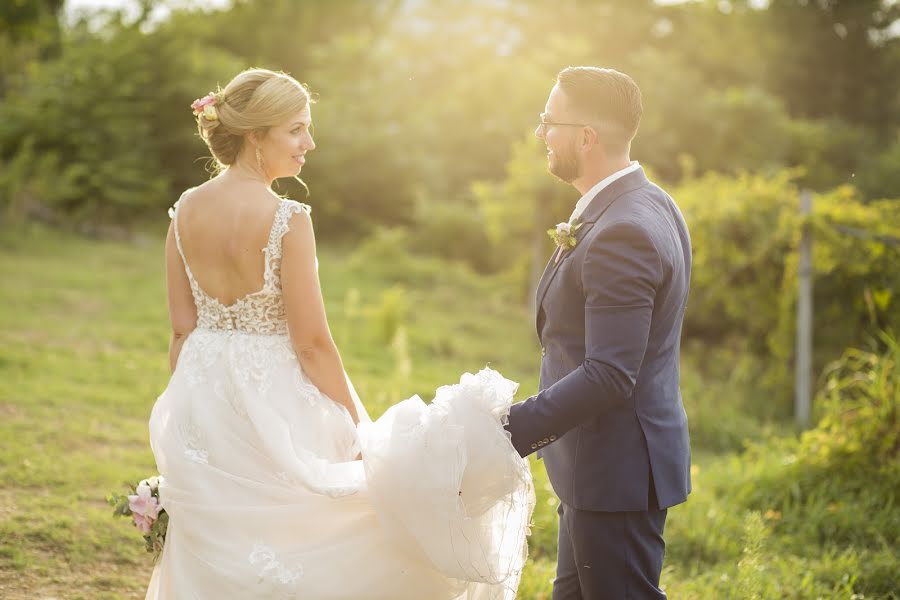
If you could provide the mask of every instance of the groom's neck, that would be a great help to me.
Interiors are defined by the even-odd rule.
[[[607,160],[584,164],[581,176],[572,181],[572,185],[577,189],[582,196],[590,190],[595,185],[607,177],[627,167],[632,163],[628,155]]]

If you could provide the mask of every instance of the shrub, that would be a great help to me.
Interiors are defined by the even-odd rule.
[[[819,422],[815,428],[800,435],[753,442],[746,453],[703,462],[704,470],[695,465],[695,491],[687,503],[674,509],[667,527],[667,567],[678,576],[663,580],[676,582],[669,594],[681,598],[894,598],[897,592],[897,557],[900,552],[900,514],[896,509],[900,487],[900,347],[893,336],[883,335],[879,341],[881,352],[849,350],[827,369],[816,403]],[[678,583],[690,572],[690,582]]]
[[[734,177],[711,174],[685,182],[672,192],[681,207],[691,231],[694,255],[691,292],[685,324],[685,337],[715,345],[740,345],[761,361],[762,369],[750,376],[749,382],[757,382],[786,413],[791,385],[796,320],[797,276],[797,253],[803,222],[799,212],[799,191],[796,185],[797,171],[782,171],[771,176],[744,174]],[[864,203],[854,188],[845,186],[814,197],[813,234],[815,371],[819,372],[848,346],[858,345],[879,328],[896,328],[900,323],[895,290],[900,289],[900,271],[895,267],[899,249],[884,240],[900,238],[900,226],[894,217],[897,201]]]
[[[112,23],[98,36],[84,23],[68,31],[58,58],[32,64],[26,77],[0,102],[0,166],[0,193],[8,218],[17,219],[36,212],[51,220],[131,222],[150,213],[159,219],[174,200],[173,191],[195,184],[198,172],[192,160],[208,153],[196,137],[196,129],[188,106],[193,99],[239,68],[236,60],[225,53],[201,47],[193,37],[169,30],[146,36],[138,27]]]

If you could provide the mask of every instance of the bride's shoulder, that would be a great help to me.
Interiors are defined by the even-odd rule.
[[[291,199],[283,198],[281,201],[281,211],[283,215],[282,221],[284,224],[284,235],[293,230],[312,231],[311,206]]]
[[[282,202],[286,207],[287,210],[291,215],[303,212],[307,214],[307,215],[311,214],[312,209],[308,204],[302,203],[295,200],[284,198]]]
[[[276,222],[281,222],[280,235],[287,239],[305,239],[314,237],[312,220],[310,216],[311,208],[309,205],[290,199],[284,198],[281,201],[280,219],[276,218]]]
[[[168,215],[170,219],[174,217],[175,212],[186,196],[198,189],[199,186],[194,186],[183,191],[175,202],[168,210]]]

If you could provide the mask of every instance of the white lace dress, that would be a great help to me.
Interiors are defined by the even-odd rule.
[[[304,374],[290,343],[280,287],[281,242],[292,214],[309,208],[287,199],[278,207],[265,253],[264,288],[226,307],[203,291],[184,262],[198,312],[197,328],[186,339],[170,382],[153,407],[149,425],[152,450],[164,482],[160,492],[170,520],[165,548],[154,570],[146,597],[165,600],[287,598],[308,599],[473,600],[514,598],[527,551],[526,538],[535,498],[528,464],[514,450],[502,426],[517,385],[490,370],[464,375],[458,385],[441,387],[430,405],[415,397],[399,402],[373,423],[356,399],[363,422],[355,428],[347,411],[321,393]],[[184,197],[174,207],[176,241],[183,260],[177,213]],[[352,460],[362,450],[364,461]]]

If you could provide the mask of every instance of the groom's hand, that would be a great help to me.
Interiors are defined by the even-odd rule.
[[[509,415],[507,421],[504,425],[505,430],[509,432],[511,441],[514,447],[521,457],[525,458],[530,454],[538,449],[537,442],[534,442],[534,448],[531,447],[531,443],[524,439],[521,433],[517,433],[516,422],[516,414],[523,406],[526,402],[521,402],[511,405]],[[542,440],[541,448],[544,445]],[[553,437],[555,442],[556,436]]]

